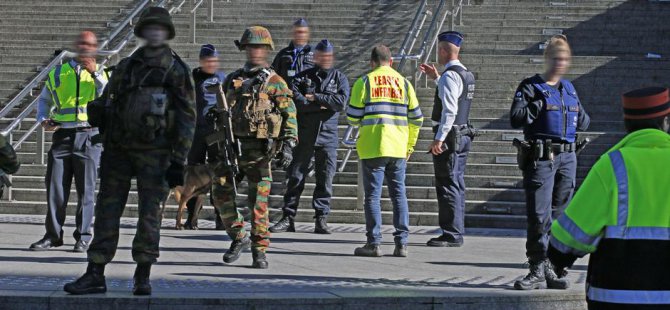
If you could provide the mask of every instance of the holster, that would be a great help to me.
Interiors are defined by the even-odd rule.
[[[517,150],[517,163],[520,170],[525,170],[530,164],[534,162],[534,152],[532,147],[530,143],[526,141],[522,141],[516,138],[513,141],[514,148],[515,146]]]

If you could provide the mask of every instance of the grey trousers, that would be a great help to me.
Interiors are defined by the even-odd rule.
[[[46,232],[45,237],[53,241],[63,240],[63,227],[73,178],[74,178],[78,201],[76,213],[76,227],[73,235],[75,239],[90,242],[92,235],[92,222],[94,214],[95,194],[98,167],[102,148],[100,136],[97,129],[60,129],[53,134],[52,145],[48,155],[47,173],[45,181],[47,190],[47,198],[48,210],[46,220]]]

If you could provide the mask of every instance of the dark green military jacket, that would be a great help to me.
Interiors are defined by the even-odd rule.
[[[13,174],[18,170],[20,165],[15,152],[11,145],[8,142],[4,136],[0,133],[0,170],[7,174]]]
[[[190,68],[167,46],[161,53],[151,57],[144,56],[146,48],[142,48],[120,62],[116,67],[102,98],[111,104],[111,118],[104,116],[109,126],[105,126],[105,148],[118,148],[136,151],[159,149],[171,149],[173,161],[185,163],[193,138],[196,124],[195,91]]]

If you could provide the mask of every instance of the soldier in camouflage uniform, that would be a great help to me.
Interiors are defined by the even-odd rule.
[[[135,295],[151,295],[149,276],[151,267],[158,259],[161,218],[161,204],[166,198],[170,187],[183,185],[184,164],[194,135],[196,115],[194,98],[195,94],[189,68],[172,50],[166,43],[175,36],[175,30],[168,12],[163,8],[151,7],[144,12],[135,28],[135,34],[145,40],[145,45],[132,55],[118,64],[101,98],[88,105],[90,124],[100,128],[104,136],[104,150],[101,162],[101,185],[95,209],[94,237],[88,251],[88,268],[86,273],[76,281],[65,285],[64,290],[73,294],[101,293],[106,291],[104,268],[114,257],[118,244],[120,219],[127,201],[132,176],[137,179],[139,221],[132,249],[133,260],[137,262],[133,291]]]
[[[0,198],[2,198],[5,185],[6,186],[11,186],[8,175],[15,173],[19,168],[20,165],[15,152],[13,148],[2,134],[0,134]]]
[[[269,31],[264,27],[254,26],[245,30],[241,40],[235,42],[239,49],[247,53],[247,61],[244,67],[227,76],[223,86],[227,99],[231,106],[231,111],[233,132],[240,144],[241,152],[238,157],[241,172],[247,177],[249,188],[248,199],[252,208],[252,229],[250,238],[244,228],[244,219],[235,206],[235,193],[234,184],[228,181],[234,178],[228,171],[217,171],[212,193],[214,206],[220,210],[227,232],[233,241],[228,251],[224,254],[223,261],[228,264],[236,261],[244,248],[252,247],[253,263],[252,267],[264,269],[268,267],[265,252],[269,245],[269,231],[268,200],[272,184],[271,162],[276,156],[279,167],[287,167],[292,160],[292,148],[296,145],[297,133],[296,111],[291,92],[285,81],[271,69],[267,61],[268,54],[274,47]]]

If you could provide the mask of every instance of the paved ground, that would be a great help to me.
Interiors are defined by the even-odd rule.
[[[39,239],[43,233],[43,216],[0,215],[0,309],[172,309],[187,305],[198,305],[198,309],[305,309],[309,308],[330,309],[405,309],[576,309],[583,308],[583,296],[586,261],[579,261],[570,275],[575,284],[569,291],[551,291],[519,292],[512,289],[513,281],[523,275],[524,247],[523,232],[503,230],[497,231],[469,231],[463,248],[427,248],[423,243],[434,234],[434,227],[412,227],[408,259],[389,256],[393,250],[391,228],[385,226],[384,258],[362,258],[352,256],[353,250],[365,241],[363,227],[358,225],[332,225],[336,233],[329,237],[311,234],[313,227],[308,223],[297,224],[298,233],[274,234],[268,255],[270,264],[269,270],[250,269],[251,256],[248,252],[235,265],[225,266],[220,258],[230,242],[224,232],[212,230],[213,222],[203,220],[199,231],[174,231],[174,221],[166,220],[162,231],[161,256],[153,274],[154,298],[133,298],[129,292],[134,265],[129,251],[134,229],[135,219],[124,219],[119,250],[113,264],[107,267],[109,294],[75,299],[62,293],[62,285],[82,273],[86,267],[85,254],[71,253],[73,220],[68,218],[65,246],[48,252],[33,252],[26,250],[29,244]]]

